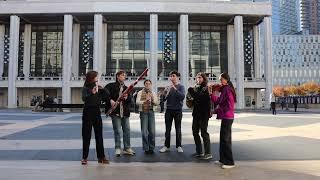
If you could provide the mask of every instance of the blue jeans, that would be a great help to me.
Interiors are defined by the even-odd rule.
[[[131,147],[130,142],[130,130],[129,117],[123,117],[123,118],[116,116],[113,115],[111,116],[112,120],[113,129],[114,133],[115,145],[116,150],[117,148],[121,149],[121,140],[120,136],[121,126],[122,128],[123,134],[123,138],[124,150],[125,150]]]
[[[155,146],[155,118],[153,110],[148,112],[140,112],[141,127],[142,137],[143,150],[145,151],[154,150]]]

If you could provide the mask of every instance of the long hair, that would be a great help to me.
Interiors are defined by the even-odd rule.
[[[234,101],[237,102],[236,99],[236,92],[233,84],[230,80],[230,75],[229,77],[228,73],[223,73],[220,75],[223,79],[227,80],[227,83],[228,85],[231,89],[234,97]]]
[[[203,83],[202,81],[201,86],[205,86],[203,87],[207,86],[208,82],[208,79],[205,73],[204,72],[200,72],[196,74],[198,75],[196,76],[201,76],[203,79]]]
[[[85,87],[93,83],[94,83],[95,76],[96,78],[98,74],[98,72],[96,71],[91,71],[87,72],[85,81],[84,85]]]

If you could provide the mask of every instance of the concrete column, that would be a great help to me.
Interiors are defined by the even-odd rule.
[[[4,25],[0,25],[0,77],[2,77],[4,65],[4,40],[5,31],[5,27]]]
[[[8,79],[8,108],[16,108],[17,106],[17,90],[16,86],[17,68],[18,62],[19,42],[19,31],[20,19],[19,17],[15,15],[11,15],[10,18],[10,36],[9,55],[9,60]]]
[[[151,89],[155,92],[157,92],[158,84],[157,86],[158,65],[157,61],[158,43],[158,15],[156,14],[151,14],[150,17],[150,61],[149,66],[150,64],[149,71],[150,70],[148,74],[153,84],[153,89]]]
[[[236,70],[235,68],[236,74],[236,87],[237,99],[236,108],[239,109],[243,109],[244,107],[244,58],[243,39],[243,20],[242,16],[236,16],[234,19],[235,38],[234,51],[235,62]]]
[[[253,28],[254,44],[254,72],[255,78],[261,78],[260,65],[261,65],[260,61],[261,63],[260,54],[260,35],[259,28],[256,24]]]
[[[72,42],[72,75],[73,73],[74,77],[78,77],[79,75],[79,55],[80,31],[80,24],[73,24]]]
[[[72,15],[64,15],[64,25],[63,44],[63,76],[62,95],[62,103],[65,104],[70,104],[71,102],[71,89],[70,84],[72,68],[72,33],[73,19]]]
[[[189,78],[189,33],[188,35],[189,32],[188,27],[189,29],[188,22],[188,15],[180,15],[180,22],[178,34],[178,43],[179,50],[178,55],[179,56],[178,69],[181,75],[180,80],[181,78],[181,84],[184,85],[186,89],[188,88],[189,84],[188,82]]]
[[[270,101],[270,95],[272,92],[273,83],[272,80],[272,32],[271,21],[271,17],[266,17],[264,18],[265,28],[264,40],[265,46],[264,44],[265,64],[265,70],[266,88],[266,92],[265,90],[266,96],[265,94],[266,100],[266,107],[269,107]]]
[[[104,36],[103,41],[104,46],[103,51],[102,66],[100,67],[102,67],[101,71],[103,71],[100,73],[105,74],[106,74],[106,69],[107,53],[107,32],[108,28],[107,27],[107,23],[104,23],[103,25],[104,29],[103,27],[103,32]]]
[[[234,53],[234,25],[228,25],[227,28],[227,36],[228,46],[228,73],[231,79],[231,81],[234,81],[235,77],[235,69],[234,64],[235,66]]]
[[[94,44],[93,49],[94,47],[93,60],[93,70],[98,71],[99,75],[101,75],[102,64],[101,64],[103,56],[103,52],[104,48],[103,46],[104,44],[103,39],[104,41],[103,34],[103,16],[100,14],[95,14],[94,17]]]
[[[30,66],[31,48],[31,30],[31,24],[27,24],[25,25],[24,34],[24,47],[23,64],[23,74],[25,75],[25,79],[29,79],[30,71]]]

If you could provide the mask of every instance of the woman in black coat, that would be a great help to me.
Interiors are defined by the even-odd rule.
[[[207,85],[208,81],[208,80],[205,73],[201,72],[197,74],[196,79],[196,83],[195,87],[190,87],[188,90],[189,95],[193,98],[193,113],[192,111],[193,120],[192,129],[195,143],[196,147],[196,153],[193,154],[193,157],[204,159],[209,160],[207,159],[212,159],[211,151],[210,136],[208,132],[207,131],[209,118],[210,116],[210,109],[211,105],[210,98]],[[204,155],[203,153],[201,141],[199,134],[199,130],[201,132],[201,136],[203,140],[204,144]]]
[[[96,148],[98,163],[109,164],[109,162],[106,158],[104,153],[103,136],[103,126],[100,109],[101,101],[109,102],[109,96],[107,92],[102,87],[98,85],[98,76],[97,78],[98,73],[95,71],[91,71],[86,74],[86,80],[83,87],[82,92],[82,99],[84,102],[84,106],[82,118],[82,129],[83,151],[82,159],[81,161],[82,165],[86,165],[88,156],[91,137],[92,127],[94,128],[95,137],[96,143]]]

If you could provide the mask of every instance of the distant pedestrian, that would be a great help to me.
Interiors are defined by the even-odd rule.
[[[256,102],[255,99],[253,99],[251,105],[252,103],[252,108],[255,109]]]
[[[297,112],[298,100],[296,97],[293,99],[293,103],[295,112]]]
[[[270,103],[271,106],[273,116],[274,115],[276,115],[276,109],[275,96],[272,92],[270,95],[270,99],[271,105]]]

